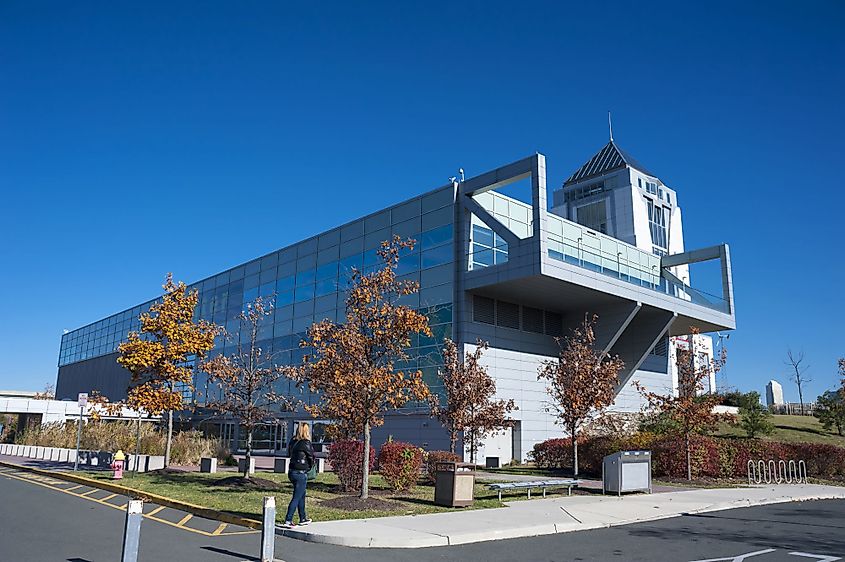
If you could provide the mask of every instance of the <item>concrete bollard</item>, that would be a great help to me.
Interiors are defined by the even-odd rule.
[[[285,457],[276,457],[274,460],[274,473],[287,473],[289,464],[289,458]]]
[[[142,454],[140,455],[131,454],[127,455],[128,460],[126,467],[128,471],[141,473],[146,472],[147,462],[149,455]]]
[[[246,466],[246,460],[247,459],[243,458],[238,460],[238,472],[243,473]],[[255,457],[250,457],[249,474],[255,474]]]
[[[146,459],[146,472],[162,469],[164,468],[164,455],[148,455]]]
[[[260,558],[261,562],[274,562],[276,508],[275,497],[266,495],[263,499],[263,512],[261,542],[261,554]]]
[[[214,457],[202,457],[200,464],[200,473],[217,473],[217,469],[218,459]]]
[[[140,537],[140,529],[142,520],[143,504],[142,500],[130,500],[127,507],[121,562],[137,562]]]

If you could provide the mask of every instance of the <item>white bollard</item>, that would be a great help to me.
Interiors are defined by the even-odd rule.
[[[262,525],[261,554],[260,558],[261,562],[274,562],[275,534],[276,508],[275,497],[271,496],[265,496],[263,500],[263,516]]]
[[[127,506],[122,555],[121,562],[137,562],[143,509],[143,500],[130,500]]]

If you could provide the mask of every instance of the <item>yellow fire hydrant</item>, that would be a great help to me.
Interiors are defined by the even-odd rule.
[[[111,467],[114,470],[113,479],[122,479],[124,470],[125,456],[122,450],[118,450],[114,456],[113,464],[112,462]]]

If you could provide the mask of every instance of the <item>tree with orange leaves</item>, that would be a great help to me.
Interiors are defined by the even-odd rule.
[[[555,410],[560,424],[568,431],[572,442],[572,456],[574,475],[579,474],[578,453],[578,432],[581,427],[613,402],[620,372],[625,364],[616,356],[609,356],[595,348],[596,339],[594,333],[594,327],[597,317],[586,317],[581,325],[573,329],[570,335],[563,339],[555,338],[560,348],[558,358],[546,361],[540,366],[538,380],[545,380],[548,384],[547,391],[552,399],[552,406]]]
[[[165,466],[169,466],[173,427],[173,411],[183,409],[183,393],[193,389],[194,366],[200,363],[213,347],[218,328],[205,320],[193,320],[198,299],[197,290],[189,291],[184,283],[175,284],[169,272],[163,287],[165,292],[161,300],[150,307],[150,312],[140,315],[141,331],[128,333],[128,341],[120,344],[117,362],[131,373],[131,385],[128,393],[127,406],[156,416],[167,412],[167,435],[165,451]]]
[[[249,303],[239,316],[239,331],[235,334],[227,334],[238,342],[236,352],[230,356],[218,355],[202,364],[201,368],[210,375],[210,380],[220,386],[221,392],[219,398],[208,400],[209,407],[219,412],[231,414],[243,425],[247,432],[245,462],[243,477],[249,479],[249,468],[252,451],[253,432],[256,426],[270,418],[278,408],[292,410],[295,403],[290,397],[277,393],[274,388],[275,384],[287,376],[289,369],[276,363],[274,354],[265,352],[258,344],[259,331],[267,321],[272,322],[273,301],[257,297],[253,302]]]
[[[465,358],[461,358],[455,343],[450,339],[446,339],[442,352],[444,366],[440,374],[445,393],[444,404],[432,396],[432,414],[437,417],[448,431],[450,439],[450,452],[454,453],[459,432],[463,431],[470,454],[470,462],[474,462],[479,445],[484,438],[491,433],[511,426],[511,422],[507,419],[508,414],[517,408],[513,400],[493,400],[497,385],[480,361],[483,353],[488,347],[487,342],[479,340],[474,352],[466,352]]]
[[[395,236],[392,240],[383,242],[378,253],[383,264],[381,268],[369,273],[353,268],[345,302],[345,322],[341,323],[325,320],[312,325],[302,346],[311,349],[298,373],[300,385],[307,383],[310,389],[318,393],[319,402],[305,407],[312,415],[335,420],[341,432],[351,436],[363,435],[364,443],[362,458],[363,477],[360,498],[368,498],[370,434],[372,428],[381,425],[386,411],[403,407],[410,401],[427,399],[430,393],[420,370],[399,369],[396,364],[407,360],[412,334],[431,335],[427,316],[397,302],[401,297],[418,292],[418,282],[397,279],[396,272],[400,251],[412,249],[415,242]]]
[[[647,401],[650,410],[666,417],[679,435],[684,438],[688,481],[692,479],[692,462],[691,439],[692,434],[705,432],[713,429],[725,416],[714,413],[714,407],[719,404],[721,397],[716,394],[704,394],[705,382],[712,374],[717,374],[726,363],[726,351],[723,346],[719,357],[703,362],[699,357],[698,340],[697,336],[700,332],[698,328],[692,327],[686,348],[677,348],[676,361],[678,373],[678,395],[649,392],[637,384],[638,389]]]

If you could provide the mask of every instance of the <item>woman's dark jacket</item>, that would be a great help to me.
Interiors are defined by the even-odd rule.
[[[289,445],[288,450],[288,455],[290,459],[290,470],[305,471],[309,471],[315,462],[315,457],[311,441],[309,440],[292,440]]]

